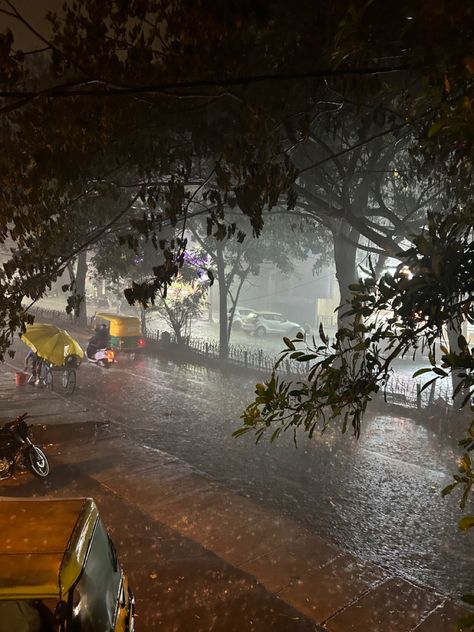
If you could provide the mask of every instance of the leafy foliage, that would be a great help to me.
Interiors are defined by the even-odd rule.
[[[442,4],[405,0],[389,8],[380,0],[355,6],[351,1],[327,4],[304,1],[295,6],[267,1],[230,3],[214,0],[203,8],[185,0],[172,3],[156,0],[125,4],[120,0],[68,2],[61,16],[49,15],[54,32],[50,40],[43,38],[44,52],[25,56],[7,32],[0,40],[1,67],[0,241],[13,249],[0,283],[0,351],[7,348],[13,333],[23,323],[22,301],[35,301],[75,255],[132,217],[133,234],[128,234],[123,246],[133,248],[140,236],[148,237],[163,253],[163,260],[155,267],[153,280],[130,289],[130,297],[145,303],[180,273],[186,241],[172,243],[161,237],[162,227],[184,221],[204,200],[212,232],[220,237],[228,228],[223,220],[227,208],[234,207],[247,216],[257,236],[263,228],[262,213],[286,199],[287,208],[295,208],[295,169],[288,159],[289,147],[306,141],[317,102],[327,99],[328,81],[348,103],[397,97],[398,110],[405,123],[424,133],[430,160],[450,165],[449,179],[468,172],[472,137],[467,133],[471,119],[469,83],[473,70],[470,31],[472,10],[468,4],[453,12]],[[12,8],[0,10],[23,22]],[[314,42],[318,42],[318,65],[315,69]],[[136,218],[137,210],[144,212],[141,221]]]
[[[278,363],[288,357],[299,362],[311,362],[307,380],[295,383],[279,378],[274,370],[270,380],[256,386],[256,396],[243,415],[244,426],[235,434],[254,431],[258,440],[268,431],[273,439],[283,430],[296,430],[300,428],[312,436],[317,429],[324,430],[330,422],[342,422],[343,431],[351,424],[355,436],[359,436],[362,419],[370,401],[387,383],[394,358],[412,353],[422,347],[428,352],[431,366],[414,374],[430,373],[431,377],[422,388],[455,374],[457,379],[454,396],[461,396],[461,407],[471,402],[474,392],[474,351],[459,332],[456,349],[441,344],[441,358],[436,358],[436,346],[445,336],[445,326],[465,320],[474,324],[474,284],[472,273],[474,266],[474,208],[454,209],[447,215],[434,214],[429,217],[427,230],[414,238],[414,247],[405,252],[394,275],[386,274],[378,280],[373,267],[364,271],[366,276],[351,286],[352,300],[343,308],[351,320],[337,334],[332,343],[320,327],[320,341],[307,341],[301,333],[295,340],[284,340],[286,346]],[[444,495],[458,487],[462,490],[460,504],[464,510],[472,496],[474,473],[470,454],[474,449],[474,421],[467,424],[466,432],[459,444],[462,451],[454,481],[443,491]],[[461,528],[466,529],[474,525],[471,515],[461,521]]]
[[[193,321],[197,319],[200,315],[205,303],[204,299],[208,288],[208,284],[195,279],[184,281],[182,277],[178,277],[169,290],[166,297],[162,295],[158,297],[152,311],[156,311],[172,329],[175,335],[178,344],[185,343],[191,333]]]

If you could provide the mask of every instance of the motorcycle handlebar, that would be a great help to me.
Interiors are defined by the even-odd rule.
[[[6,429],[10,430],[14,428],[19,428],[23,422],[27,427],[29,425],[25,423],[25,419],[29,416],[28,413],[25,413],[19,416],[18,416],[11,421],[7,422],[1,426],[2,429]]]

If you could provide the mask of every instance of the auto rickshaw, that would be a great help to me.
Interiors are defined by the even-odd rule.
[[[118,562],[116,550],[99,516],[97,507],[91,498],[61,499],[0,498],[0,522],[2,536],[0,540],[0,632],[105,632],[132,632],[134,628],[134,598],[128,586],[128,580]]]
[[[137,317],[106,313],[107,312],[97,312],[94,317],[93,324],[96,327],[102,324],[106,324],[110,335],[110,346],[115,352],[136,353],[144,349],[145,341],[142,334],[140,319]]]

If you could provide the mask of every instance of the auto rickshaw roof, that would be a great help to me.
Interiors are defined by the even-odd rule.
[[[96,312],[94,318],[100,318],[111,322],[116,321],[141,322],[139,318],[135,316],[124,315],[107,313],[105,312]]]
[[[97,312],[95,315],[95,319],[105,320],[109,322],[110,335],[113,337],[118,337],[141,336],[141,323],[139,317],[129,316],[124,316],[117,314],[112,314],[105,312]]]
[[[82,570],[98,516],[98,510],[93,500],[86,498],[64,499],[48,499],[0,498],[0,599],[63,598],[78,578]]]

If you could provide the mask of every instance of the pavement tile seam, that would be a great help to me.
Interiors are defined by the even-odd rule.
[[[434,609],[418,622],[414,628],[409,632],[453,632],[455,623],[461,618],[474,612],[474,608],[463,602],[449,598],[434,608]]]
[[[386,579],[386,574],[376,565],[358,560],[354,556],[342,553],[335,558],[329,559],[318,568],[316,567],[297,577],[280,590],[274,592],[280,596],[283,600],[319,624],[335,614],[335,610],[341,611],[345,606],[338,606],[341,602],[347,607],[367,592]],[[334,577],[334,567],[338,569],[350,569],[354,563],[355,567],[347,579],[348,582],[344,589],[344,573],[338,577]],[[336,583],[339,589],[335,591],[330,589],[327,595],[325,587],[332,587]],[[351,587],[355,585],[355,593]],[[337,603],[332,605],[335,598]]]
[[[434,591],[418,585],[399,576],[392,576],[373,587],[344,608],[328,617],[324,622],[325,627],[334,632],[345,632],[348,628],[362,632],[378,631],[384,629],[380,627],[387,613],[396,618],[397,624],[391,618],[391,625],[397,625],[395,629],[401,632],[409,632],[437,606],[442,602],[443,597]],[[400,608],[400,599],[403,603],[403,609]]]
[[[416,623],[414,627],[411,628],[410,632],[414,632],[422,626],[429,617],[433,615],[437,611],[442,609],[448,603],[449,599],[446,598],[445,600],[438,604],[429,612]]]
[[[337,610],[323,620],[318,623],[326,627],[326,624],[330,622],[334,618],[346,610],[354,605],[370,593],[378,588],[388,581],[391,577],[385,577],[379,581],[369,586],[362,592],[352,599],[345,603]]]

